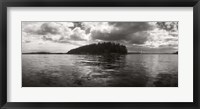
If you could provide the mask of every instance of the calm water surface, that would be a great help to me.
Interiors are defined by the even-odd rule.
[[[105,56],[97,55],[40,55],[35,54],[31,55],[22,55],[22,86],[25,87],[178,87],[178,55],[172,54],[139,54],[117,55],[109,55]]]

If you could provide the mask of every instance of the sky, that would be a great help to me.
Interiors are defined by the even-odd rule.
[[[44,52],[61,53],[65,53],[70,50],[84,45],[101,42],[112,42],[119,43],[126,46],[129,52],[133,52],[154,53],[170,53],[178,51],[178,22],[169,21],[167,22],[41,22],[24,21],[22,24],[22,53],[37,52]]]

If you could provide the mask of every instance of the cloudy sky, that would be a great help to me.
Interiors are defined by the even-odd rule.
[[[84,45],[101,42],[109,42],[107,41],[113,42],[120,43],[126,46],[129,52],[139,52],[141,51],[149,53],[169,53],[177,51],[178,47],[178,22],[29,22],[25,21],[27,22],[22,22],[22,53],[33,52],[53,52],[57,53],[60,52],[64,53],[74,48]]]

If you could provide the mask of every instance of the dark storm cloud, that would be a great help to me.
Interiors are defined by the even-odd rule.
[[[127,29],[133,31],[140,31],[150,29],[152,26],[147,22],[109,22],[109,24],[114,25],[114,26],[119,28],[119,29],[123,30]]]
[[[45,23],[41,25],[41,28],[38,32],[38,34],[44,35],[48,33],[53,34],[59,34],[59,27],[52,25],[54,24]]]
[[[135,44],[143,44],[148,38],[147,39],[148,35],[149,34],[145,34],[144,31],[152,30],[153,28],[154,27],[147,22],[109,22],[109,25],[114,27],[113,28],[110,32],[99,31],[101,30],[95,30],[91,32],[91,35],[92,39],[97,40],[95,39],[106,41],[118,41],[122,40]]]
[[[86,31],[84,32],[87,34],[91,33],[90,32],[91,28],[88,28],[81,24],[84,22],[73,22],[74,26],[75,27],[70,27],[72,30],[76,28],[79,28]]]
[[[33,25],[29,27],[25,27],[23,31],[24,32],[31,34],[37,35],[41,35],[54,34],[52,35],[60,34],[61,31],[59,31],[61,27],[62,26],[57,24],[59,23],[51,22],[46,22],[41,25],[37,26],[38,25]]]
[[[144,41],[145,43],[148,39],[149,34],[146,32],[139,32],[132,34],[132,37],[131,35],[129,39],[131,40],[127,41],[133,44],[144,44]]]
[[[166,30],[167,31],[174,31],[178,30],[178,22],[158,22],[156,23],[159,28],[162,29]]]
[[[73,22],[74,26],[69,28],[73,29],[77,27],[83,28],[82,25],[82,23],[80,22]]]

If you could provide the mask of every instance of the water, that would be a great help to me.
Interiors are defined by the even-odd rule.
[[[139,54],[117,55],[108,55],[104,56],[98,55],[66,55],[68,54],[60,55],[56,55],[50,54],[52,55],[32,54],[34,55],[28,54],[30,55],[22,55],[22,86],[25,87],[178,87],[178,55],[172,54]]]

